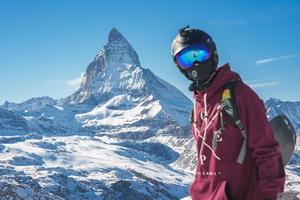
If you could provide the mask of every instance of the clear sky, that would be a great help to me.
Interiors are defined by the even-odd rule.
[[[139,54],[142,67],[151,69],[155,74],[173,84],[191,99],[191,93],[187,90],[188,82],[173,64],[170,53],[170,44],[180,28],[188,24],[192,27],[198,27],[211,34],[217,44],[221,65],[229,62],[233,70],[239,72],[245,82],[250,84],[263,99],[271,97],[294,101],[300,100],[300,36],[300,1],[283,0],[279,1],[260,0],[246,1],[203,1],[197,0],[181,1],[153,0],[149,1],[127,0],[100,1],[58,0],[18,0],[0,0],[0,92],[0,105],[6,100],[14,102],[21,102],[31,97],[48,96],[55,98],[65,97],[76,90],[76,80],[92,60],[97,52],[107,41],[108,32],[115,26],[128,40]]]

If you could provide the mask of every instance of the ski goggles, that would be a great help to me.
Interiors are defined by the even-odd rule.
[[[211,54],[211,53],[208,48],[204,46],[199,44],[194,44],[196,45],[191,45],[185,48],[178,53],[175,57],[175,61],[178,65],[180,68],[185,69],[189,68],[193,66],[194,62],[203,62],[210,58]]]

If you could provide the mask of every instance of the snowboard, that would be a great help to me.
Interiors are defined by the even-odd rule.
[[[288,118],[284,115],[282,114],[277,116],[270,121],[271,126],[276,140],[279,144],[283,163],[284,166],[288,164],[294,151],[296,142],[296,132],[292,124]]]

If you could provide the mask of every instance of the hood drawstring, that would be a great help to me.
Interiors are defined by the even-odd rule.
[[[199,152],[197,148],[198,154],[198,161],[199,161],[201,165],[203,165],[205,160],[206,160],[206,156],[204,155],[203,154],[203,149],[204,145],[211,150],[212,153],[216,159],[220,160],[220,159],[216,154],[211,146],[207,144],[205,140],[206,140],[207,131],[210,126],[212,123],[221,112],[220,111],[220,105],[218,105],[217,110],[217,111],[214,115],[210,121],[209,120],[207,108],[207,93],[204,93],[203,101],[204,103],[204,115],[202,110],[201,114],[201,118],[204,122],[205,124],[203,137],[200,132],[200,131],[197,127],[197,123],[195,123],[193,125],[197,135],[202,139],[201,146],[200,145],[200,150]],[[197,122],[196,106],[197,104],[196,98],[194,98],[194,116],[195,122]]]

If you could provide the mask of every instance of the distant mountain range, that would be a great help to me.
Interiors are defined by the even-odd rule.
[[[271,119],[276,116],[280,114],[284,114],[289,118],[292,123],[298,134],[300,133],[300,102],[282,101],[278,99],[274,98],[269,98],[265,103],[267,110],[268,117]]]
[[[161,199],[178,199],[188,196],[188,189],[194,178],[194,172],[196,164],[195,153],[195,143],[190,131],[189,116],[193,105],[191,101],[175,87],[141,66],[138,55],[130,44],[118,30],[114,28],[109,32],[107,44],[96,54],[95,58],[88,66],[83,76],[79,89],[68,97],[56,100],[49,97],[43,97],[33,98],[21,103],[5,102],[0,108],[0,194],[8,198],[17,199]],[[285,113],[291,120],[296,128],[300,133],[300,102],[284,102],[277,99],[269,99],[266,103],[270,119],[280,113]],[[300,170],[299,149],[297,149],[292,161],[287,168],[289,179],[287,186],[288,195],[296,198],[300,193],[296,186],[300,179]]]

